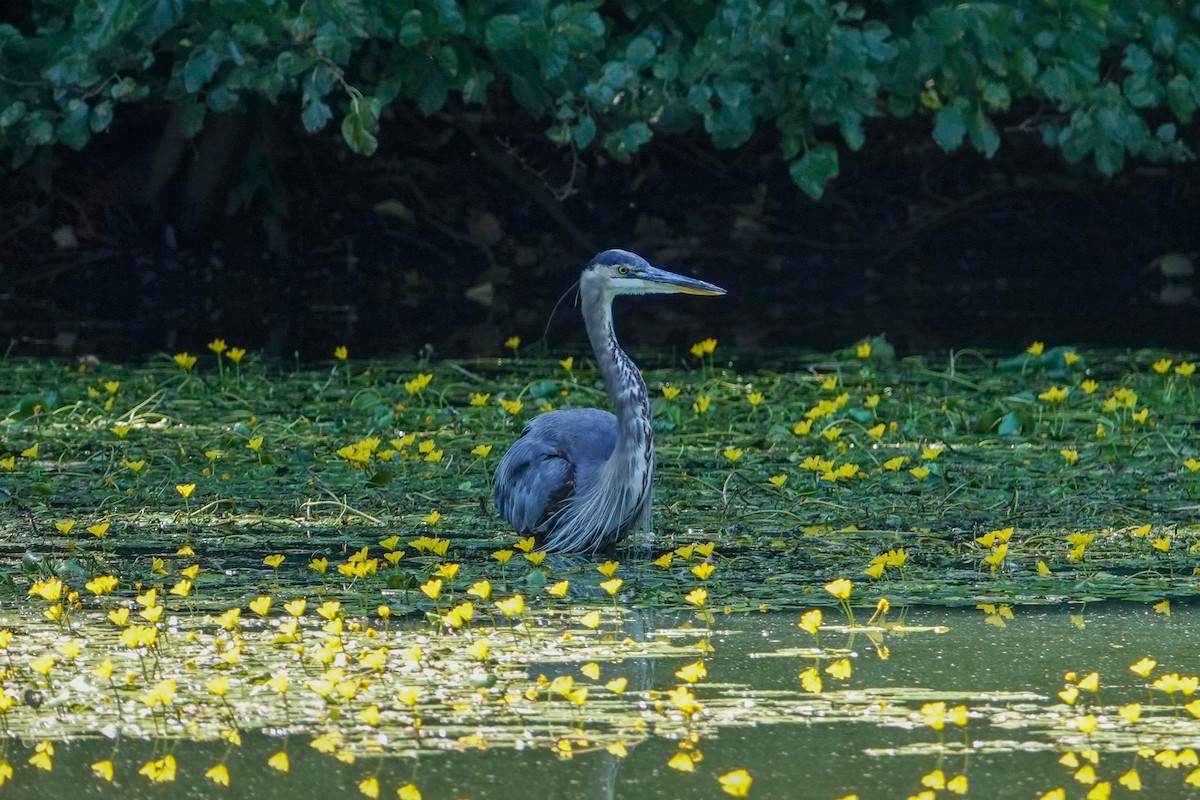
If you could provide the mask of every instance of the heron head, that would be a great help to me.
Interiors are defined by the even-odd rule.
[[[724,295],[725,290],[715,285],[654,267],[642,257],[630,252],[618,249],[611,249],[598,254],[589,262],[581,278],[584,283],[595,282],[597,287],[607,296],[682,293],[709,296]]]

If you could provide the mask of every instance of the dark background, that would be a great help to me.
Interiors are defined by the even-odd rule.
[[[700,135],[657,138],[625,165],[592,151],[577,155],[546,141],[542,124],[492,126],[453,106],[428,119],[398,107],[380,123],[380,150],[370,158],[350,153],[337,131],[307,136],[283,110],[261,105],[212,118],[173,161],[163,155],[173,118],[148,106],[124,114],[79,154],[57,147],[1,179],[4,196],[0,226],[0,332],[14,355],[84,354],[133,359],[156,351],[201,350],[214,336],[278,359],[322,359],[344,343],[355,357],[417,354],[428,344],[441,356],[497,355],[510,334],[534,343],[547,330],[552,348],[582,339],[582,328],[571,302],[550,313],[593,252],[612,247],[633,249],[660,265],[722,284],[730,294],[717,302],[679,298],[624,301],[618,318],[627,343],[683,346],[709,335],[747,355],[789,349],[832,349],[884,331],[902,353],[952,347],[1021,348],[1034,339],[1081,345],[1196,347],[1196,276],[1164,279],[1157,258],[1200,251],[1200,167],[1132,164],[1114,179],[1103,178],[1090,164],[1068,165],[1031,133],[1005,129],[1003,146],[992,160],[966,150],[944,155],[929,137],[927,121],[890,119],[872,124],[860,153],[841,152],[842,170],[818,203],[794,186],[771,133],[759,133],[740,149],[718,152]]]

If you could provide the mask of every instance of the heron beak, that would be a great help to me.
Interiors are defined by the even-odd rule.
[[[726,290],[711,283],[688,277],[657,268],[652,267],[640,276],[645,281],[651,286],[647,286],[648,291],[667,293],[681,293],[704,296],[718,296],[726,294]]]

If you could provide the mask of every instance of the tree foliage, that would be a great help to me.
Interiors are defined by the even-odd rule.
[[[702,128],[717,148],[737,148],[757,132],[773,131],[796,184],[816,198],[839,171],[839,153],[863,147],[873,118],[921,116],[941,150],[971,147],[990,158],[1009,136],[1036,135],[1071,163],[1091,159],[1102,174],[1116,174],[1131,156],[1163,163],[1193,158],[1193,118],[1200,101],[1200,4],[1152,0],[1016,0],[1012,2],[828,2],[824,0],[633,0],[604,4],[596,0],[207,0],[38,0],[12,24],[0,24],[0,145],[18,165],[42,147],[58,144],[78,150],[111,126],[121,107],[136,103],[172,106],[189,136],[201,131],[208,113],[234,111],[256,98],[293,108],[305,130],[316,133],[340,118],[341,132],[351,150],[369,155],[376,149],[378,127],[394,103],[409,103],[428,116],[448,106],[498,108],[510,100],[547,125],[547,137],[565,147],[599,148],[625,160],[653,138]]]

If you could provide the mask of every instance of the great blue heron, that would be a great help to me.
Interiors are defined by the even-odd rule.
[[[616,543],[634,528],[648,528],[651,509],[651,481],[654,468],[654,440],[650,400],[638,368],[618,344],[613,326],[612,301],[618,295],[681,293],[712,296],[726,293],[721,287],[653,267],[639,255],[614,248],[594,256],[580,277],[583,317],[601,375],[616,408],[616,414],[592,408],[546,412],[529,421],[495,472],[494,504],[521,535],[534,534],[540,550],[564,552],[594,552]]]

